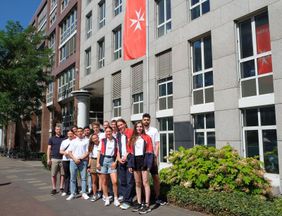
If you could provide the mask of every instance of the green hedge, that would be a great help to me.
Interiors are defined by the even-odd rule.
[[[50,166],[48,166],[47,161],[47,155],[48,154],[44,153],[41,158],[41,161],[45,168],[49,170],[50,170]]]
[[[272,197],[270,182],[264,178],[264,171],[261,162],[254,158],[243,158],[230,146],[228,145],[220,149],[217,149],[212,147],[198,146],[188,149],[181,147],[180,146],[179,151],[173,151],[167,159],[172,163],[171,167],[161,170],[160,177],[162,182],[169,185],[180,185],[186,188],[209,189],[215,191],[227,191],[225,192],[240,191],[249,194],[259,194],[268,197]]]
[[[195,189],[187,188],[180,186],[173,186],[168,193],[168,201],[171,203],[181,207],[189,208],[190,210],[201,211],[215,215],[222,216],[282,216],[282,198],[275,198],[271,200],[267,200],[263,196],[253,195],[249,195],[245,193],[241,192],[221,192],[213,191],[205,189]]]

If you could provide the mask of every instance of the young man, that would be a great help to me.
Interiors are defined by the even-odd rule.
[[[89,155],[88,151],[88,147],[89,143],[88,139],[85,139],[83,135],[83,130],[82,128],[78,128],[77,133],[77,138],[72,141],[70,146],[69,149],[69,156],[71,159],[70,163],[71,187],[71,194],[67,199],[67,200],[71,200],[75,198],[76,187],[77,177],[77,171],[81,172],[80,173],[82,185],[82,197],[87,200],[89,197],[86,193],[86,173],[88,162],[88,155]]]
[[[156,204],[160,205],[164,205],[167,203],[160,199],[160,181],[158,173],[158,160],[160,144],[160,136],[158,130],[150,125],[151,118],[150,114],[146,113],[144,113],[142,117],[142,122],[145,128],[145,132],[151,137],[153,146],[154,154],[154,162],[152,167],[150,170],[153,180]]]
[[[88,194],[91,194],[92,192],[92,182],[91,175],[88,171],[87,174],[87,180],[88,190]],[[83,130],[84,138],[89,140],[91,131],[90,132],[90,128],[89,126],[85,126]]]
[[[57,177],[58,171],[60,174],[60,192],[63,193],[64,189],[63,190],[64,176],[64,172],[62,162],[62,156],[60,153],[60,148],[61,144],[64,139],[64,138],[61,134],[61,129],[58,125],[55,128],[55,135],[49,139],[47,151],[47,162],[50,167],[51,165],[51,172],[52,188],[51,195],[55,195],[57,193],[56,186],[57,181]]]
[[[128,153],[127,154],[128,143],[133,133],[132,129],[127,128],[126,122],[122,119],[118,119],[117,122],[117,126],[119,131],[117,134],[118,146],[119,144],[118,161],[119,161],[118,168],[119,189],[120,193],[120,200],[123,200],[122,205],[121,203],[120,208],[125,210],[129,208],[132,204],[134,195],[135,184],[134,177],[133,173],[129,172],[128,165],[127,157]]]

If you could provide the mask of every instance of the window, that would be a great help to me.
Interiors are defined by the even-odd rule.
[[[91,48],[87,48],[89,49],[85,50],[85,74],[88,75],[91,73]]]
[[[264,163],[264,167],[267,173],[274,173],[278,174],[279,172],[278,158],[277,139],[276,123],[275,110],[274,105],[269,107],[254,108],[242,110],[243,120],[243,133],[245,145],[245,153],[246,157],[257,157]]]
[[[99,22],[99,28],[102,28],[105,24],[106,8],[105,1],[102,1],[98,4],[99,8],[99,20],[98,18]]]
[[[59,82],[58,89],[58,101],[62,101],[64,99],[71,97],[71,93],[74,89],[75,91],[75,69],[74,67],[70,67],[72,68],[68,69],[59,76],[58,81]]]
[[[41,31],[45,33],[45,32],[47,25],[47,5],[45,5],[40,13],[39,12],[38,19],[38,31]]]
[[[133,114],[136,114],[143,113],[143,62],[139,62],[131,67],[132,72],[130,73],[132,74],[131,79],[132,101],[133,101],[132,108]]]
[[[273,93],[273,79],[272,60],[270,40],[269,24],[268,17],[268,12],[261,13],[263,14],[255,16],[240,23],[238,25],[239,56],[241,93],[241,97],[245,97],[261,95],[271,93]]]
[[[191,5],[190,3],[191,20],[195,19],[206,13],[210,11],[210,1],[208,0],[192,0],[190,1]]]
[[[211,146],[215,147],[216,146],[215,141],[215,128],[214,113],[207,113],[205,114],[197,114],[193,116],[194,118],[194,141],[195,145],[200,145]]]
[[[66,8],[70,0],[62,0],[61,3],[61,12]]]
[[[90,13],[86,15],[86,38],[89,39],[87,38],[91,37],[92,33],[92,12],[90,12]]]
[[[48,106],[53,104],[53,99],[54,87],[54,83],[52,82],[48,84],[47,92],[46,97],[46,105]]]
[[[51,11],[55,8],[57,7],[57,0],[51,0],[50,3],[50,11]]]
[[[159,94],[159,110],[169,109],[173,108],[173,82],[171,77],[168,78],[160,80],[158,84]]]
[[[71,39],[66,42],[60,49],[60,62],[62,62],[69,58],[70,56],[76,52],[76,35],[74,35]]]
[[[55,23],[57,15],[57,11],[55,9],[50,15],[50,19],[49,17],[50,21],[50,26],[51,26]]]
[[[172,150],[175,150],[174,139],[174,134],[173,117],[168,117],[166,118],[161,118],[159,119],[160,137],[160,162],[167,162],[167,158],[165,157],[169,156],[169,152]]]
[[[65,42],[70,38],[72,34],[76,33],[77,25],[77,11],[75,10],[73,10],[67,18],[61,23],[60,28],[60,43],[61,45]]]
[[[62,124],[62,131],[63,135],[67,135],[67,131],[74,125],[74,103],[72,100],[70,103],[64,104],[61,105]]]
[[[157,12],[158,10],[157,16],[158,14],[157,23],[157,35],[158,37],[162,36],[171,30],[171,1],[169,0],[158,0],[157,3]]]
[[[104,67],[105,63],[105,40],[103,37],[102,39],[98,41],[98,68],[100,68]]]
[[[122,0],[114,0],[114,15],[116,16],[122,12]]]
[[[55,64],[55,50],[56,36],[55,31],[51,33],[49,39],[48,43],[48,47],[52,50],[52,52],[50,56],[50,61],[52,68]]]
[[[193,80],[193,104],[195,105],[207,103],[214,102],[214,96],[213,79],[212,56],[212,50],[211,37],[207,36],[192,43],[192,68],[193,74],[192,72]]]
[[[120,117],[121,115],[121,72],[119,72],[112,75],[112,90],[113,108],[113,117]]]
[[[121,26],[120,26],[113,31],[114,39],[114,60],[119,59],[117,58],[121,58],[122,52],[122,37]]]

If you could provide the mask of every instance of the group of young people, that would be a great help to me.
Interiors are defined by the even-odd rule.
[[[60,172],[60,189],[62,197],[69,194],[66,200],[72,200],[79,194],[77,185],[78,171],[81,182],[81,195],[83,199],[94,201],[103,198],[105,206],[109,206],[112,200],[115,206],[125,210],[131,207],[133,211],[143,214],[150,212],[150,203],[151,193],[149,179],[149,174],[151,173],[154,187],[155,203],[162,206],[166,203],[160,199],[160,182],[158,174],[158,158],[160,142],[160,138],[158,130],[150,125],[151,117],[146,113],[142,115],[142,120],[135,123],[133,128],[128,128],[125,120],[121,119],[110,121],[112,122],[105,121],[103,125],[104,131],[102,132],[99,121],[91,123],[92,133],[89,127],[81,128],[74,127],[67,132],[67,139],[62,138],[60,126],[55,128],[55,135],[49,139],[47,154],[47,162],[51,167],[52,184],[53,188],[51,192],[52,195],[57,194],[56,185],[57,173]],[[133,206],[135,194],[137,202]],[[88,196],[92,193],[92,197]]]

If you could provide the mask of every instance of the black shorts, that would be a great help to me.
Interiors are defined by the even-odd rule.
[[[151,175],[158,175],[158,168],[157,159],[155,155],[154,156],[153,164],[150,170]]]
[[[134,171],[145,171],[146,169],[146,167],[144,167],[144,157],[143,155],[141,156],[134,156]]]

